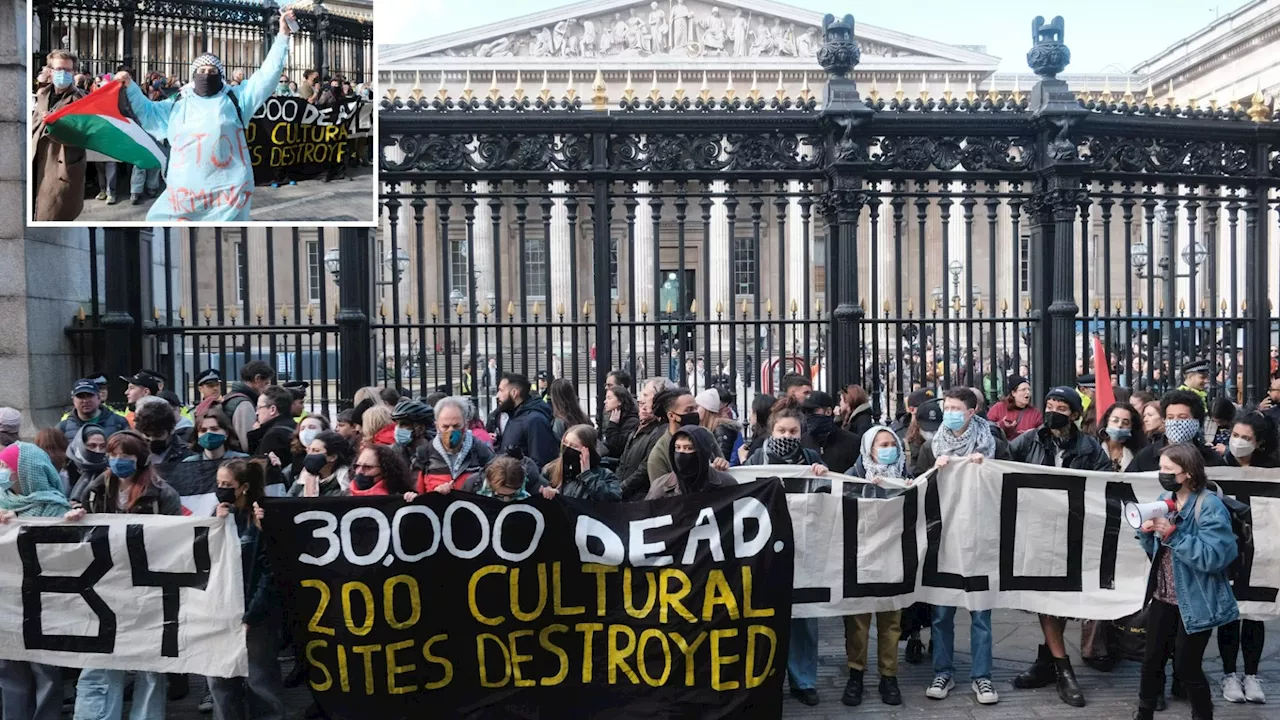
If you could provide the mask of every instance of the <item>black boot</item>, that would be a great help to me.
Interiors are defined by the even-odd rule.
[[[864,687],[864,672],[856,669],[850,669],[848,679],[841,700],[844,705],[854,707],[859,706],[862,702]]]
[[[907,662],[914,665],[922,662],[924,647],[917,632],[908,636],[904,657]]]
[[[1152,710],[1139,707],[1134,713],[1133,720],[1154,720],[1154,715]]]
[[[1078,685],[1069,657],[1061,658],[1054,657],[1053,661],[1058,694],[1063,703],[1076,707],[1084,707],[1086,703],[1083,694]]]
[[[879,683],[879,692],[883,703],[889,705],[900,705],[902,701],[901,693],[897,683],[896,677],[888,676],[882,676]]]
[[[1160,712],[1161,712],[1167,709],[1167,700],[1162,691],[1162,693],[1156,701],[1154,710]]]
[[[1031,689],[1045,687],[1055,682],[1056,674],[1053,663],[1054,659],[1046,645],[1039,645],[1037,658],[1031,666],[1012,681],[1014,687],[1020,689]]]

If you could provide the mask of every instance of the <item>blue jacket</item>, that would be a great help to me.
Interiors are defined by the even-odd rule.
[[[497,454],[502,455],[510,448],[517,447],[540,468],[552,461],[559,455],[560,444],[552,430],[552,413],[549,405],[536,395],[522,402],[512,413],[502,434]]]
[[[1153,533],[1137,532],[1136,536],[1149,557],[1158,562],[1159,552],[1172,552],[1174,580],[1180,614],[1188,635],[1224,625],[1239,618],[1238,606],[1226,572],[1228,567],[1237,557],[1238,549],[1227,508],[1212,490],[1202,490],[1190,497],[1173,521],[1176,528],[1165,542],[1158,541]],[[1158,563],[1154,561],[1149,574],[1146,598],[1150,599],[1154,591]],[[1172,498],[1172,493],[1166,492],[1160,495],[1161,500]],[[1203,503],[1197,519],[1197,503]]]
[[[183,88],[175,100],[150,101],[136,83],[131,82],[126,91],[129,103],[142,128],[159,140],[167,140],[172,148],[165,174],[166,189],[148,211],[147,220],[154,222],[194,221],[234,222],[250,220],[251,203],[254,190],[253,161],[245,129],[252,117],[275,90],[287,60],[290,42],[289,35],[279,34],[261,67],[239,86],[225,85],[219,93],[209,97],[197,96],[190,85]],[[236,105],[225,95],[235,94],[240,113],[237,118]]]

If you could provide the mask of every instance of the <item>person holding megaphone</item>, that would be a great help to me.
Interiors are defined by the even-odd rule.
[[[1136,537],[1152,560],[1146,594],[1145,650],[1142,664],[1138,707],[1133,720],[1152,720],[1164,690],[1166,661],[1172,649],[1176,673],[1186,692],[1194,718],[1213,718],[1213,706],[1209,684],[1202,668],[1203,656],[1213,629],[1235,622],[1240,614],[1226,571],[1239,552],[1226,505],[1208,486],[1204,459],[1195,444],[1183,442],[1167,446],[1159,456],[1159,482],[1166,491],[1158,500],[1173,504],[1167,517],[1157,509],[1149,512],[1155,516],[1143,521]]]

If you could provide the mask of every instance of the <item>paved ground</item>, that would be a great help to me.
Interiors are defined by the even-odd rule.
[[[372,167],[348,168],[346,177],[326,184],[320,179],[302,181],[293,186],[285,185],[277,188],[258,186],[254,193],[251,219],[259,221],[353,222],[374,220],[373,195],[374,191]],[[91,198],[86,201],[84,210],[77,220],[85,222],[104,221],[123,222],[144,221],[153,199],[144,199],[140,205],[132,205],[128,194],[122,194],[116,206]],[[118,179],[117,185],[122,188],[127,187],[127,177]]]
[[[1100,673],[1086,667],[1077,667],[1077,676],[1089,703],[1085,708],[1072,708],[1059,702],[1053,687],[1029,691],[1012,689],[1011,680],[1030,662],[1041,639],[1038,623],[1033,615],[1016,611],[995,611],[992,626],[995,643],[994,677],[1001,700],[996,706],[979,706],[974,699],[966,679],[969,660],[967,613],[959,612],[956,623],[957,687],[945,701],[932,701],[923,695],[932,675],[928,660],[917,666],[901,663],[899,679],[905,703],[895,708],[881,704],[875,690],[878,681],[872,660],[864,683],[868,693],[861,708],[847,708],[839,702],[847,676],[841,622],[827,619],[820,624],[819,706],[810,708],[788,697],[783,718],[787,720],[814,720],[856,717],[881,720],[1129,720],[1136,705],[1138,663],[1122,662],[1112,673]],[[1280,624],[1270,623],[1261,669],[1265,690],[1272,696],[1270,705],[1235,705],[1222,701],[1217,685],[1221,672],[1215,640],[1210,642],[1204,666],[1215,689],[1216,720],[1280,720]],[[203,680],[193,677],[191,694],[181,702],[170,703],[168,717],[175,720],[202,718],[195,707],[203,695]],[[1167,711],[1156,714],[1159,720],[1190,720],[1190,706],[1183,701],[1171,701]],[[290,719],[299,717],[309,701],[306,689],[288,691]],[[1067,628],[1072,657],[1078,662],[1079,625],[1074,623]]]

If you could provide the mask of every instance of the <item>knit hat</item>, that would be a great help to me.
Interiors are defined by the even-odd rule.
[[[719,412],[721,406],[719,392],[713,388],[709,388],[699,392],[695,398],[695,404],[713,414]]]
[[[0,450],[0,461],[12,471],[16,473],[18,469],[20,443],[13,443]]]
[[[194,60],[190,67],[190,74],[194,77],[198,68],[202,66],[211,65],[217,68],[219,75],[225,77],[225,72],[223,63],[216,55],[206,52]]]
[[[22,418],[21,413],[16,409],[9,407],[0,407],[0,432],[4,432],[13,434],[17,434],[20,430]]]

